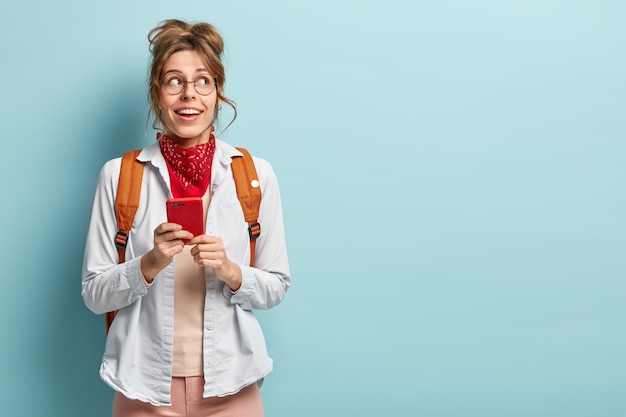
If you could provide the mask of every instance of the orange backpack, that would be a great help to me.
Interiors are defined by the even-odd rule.
[[[125,251],[134,218],[139,205],[144,163],[136,159],[141,149],[126,152],[123,156],[121,166],[115,205],[118,229],[115,239],[119,257],[119,263],[125,262]],[[243,210],[245,219],[248,224],[248,228],[250,243],[250,265],[253,266],[256,240],[260,236],[261,230],[258,220],[261,197],[261,191],[255,166],[252,157],[245,148],[237,148],[244,156],[232,158],[231,166],[236,187],[237,195]],[[106,312],[106,333],[108,331],[118,311]]]

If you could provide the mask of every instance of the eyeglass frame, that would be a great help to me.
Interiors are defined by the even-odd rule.
[[[215,91],[217,87],[217,83],[214,77],[206,75],[199,75],[196,79],[191,81],[185,80],[179,77],[182,84],[180,85],[181,89],[178,93],[172,93],[168,91],[164,80],[160,81],[161,88],[169,95],[177,95],[183,93],[186,89],[188,84],[192,84],[195,92],[202,96],[206,96],[210,95],[214,91]],[[201,78],[205,78],[209,79],[213,81],[213,87],[210,92],[205,94],[198,91],[196,84]],[[172,87],[171,85],[168,86]]]

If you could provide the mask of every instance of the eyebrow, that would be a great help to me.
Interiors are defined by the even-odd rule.
[[[178,73],[182,74],[182,71],[176,69],[172,69],[163,73],[163,75],[166,75],[172,73]],[[205,68],[197,68],[194,73],[196,74],[200,73],[205,72],[210,75],[210,72]]]

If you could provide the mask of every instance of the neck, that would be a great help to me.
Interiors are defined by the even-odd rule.
[[[211,138],[213,129],[207,129],[200,135],[195,137],[187,138],[181,137],[169,131],[164,131],[164,135],[177,145],[186,148],[188,148],[209,142]]]

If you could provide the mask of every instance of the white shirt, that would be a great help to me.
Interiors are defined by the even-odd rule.
[[[129,398],[136,399],[156,405],[169,405],[172,363],[174,279],[174,262],[157,274],[152,285],[146,286],[140,270],[140,257],[154,247],[153,230],[166,220],[166,200],[171,197],[169,175],[158,142],[142,150],[137,159],[145,162],[140,204],[129,236],[125,263],[118,264],[118,255],[114,241],[117,230],[115,203],[121,158],[112,159],[104,165],[98,178],[89,225],[82,274],[82,293],[86,306],[97,314],[119,310],[108,334],[100,374],[106,383]],[[232,156],[241,154],[238,150],[218,139],[212,166],[211,199],[206,218],[206,233],[222,238],[228,258],[240,266],[243,280],[240,290],[233,294],[223,282],[216,279],[210,268],[205,268],[206,286],[203,338],[205,397],[230,395],[266,376],[272,370],[272,359],[268,356],[262,331],[252,309],[269,309],[281,302],[291,282],[286,248],[280,196],[276,177],[270,164],[263,159],[254,158],[262,192],[260,215],[261,235],[257,240],[254,267],[249,266],[250,255],[248,229],[237,195],[230,165]]]

